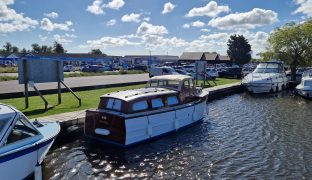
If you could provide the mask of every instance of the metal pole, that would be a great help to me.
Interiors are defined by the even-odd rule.
[[[81,106],[82,105],[81,100],[81,98],[76,95],[63,81],[59,81],[74,95],[79,102],[79,106]]]
[[[61,96],[61,85],[60,80],[61,82],[60,77],[60,61],[57,61],[57,73],[58,87],[58,104],[61,104],[62,101]]]
[[[24,81],[24,85],[25,101],[25,108],[29,108],[29,100],[28,96],[29,98],[28,87],[28,76],[27,63],[26,59],[24,59],[22,60],[23,66],[23,71]]]
[[[34,84],[33,87],[38,94],[44,102],[45,104],[45,109],[47,112],[48,107],[48,103],[46,99],[44,97],[36,87]]]

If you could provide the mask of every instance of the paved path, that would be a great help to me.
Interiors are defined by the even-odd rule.
[[[90,86],[103,85],[115,84],[126,83],[137,82],[142,81],[146,81],[149,79],[148,74],[130,74],[126,75],[113,75],[97,76],[83,77],[79,77],[65,78],[65,84],[71,88],[78,87]],[[17,80],[12,80],[14,81],[8,81],[0,82],[0,94],[12,93],[19,92],[23,92],[24,90],[24,86],[19,84]],[[39,90],[41,90],[57,89],[57,83],[55,82],[53,83],[44,83],[36,84],[36,88],[37,86]],[[33,89],[29,87],[29,91],[33,91]]]
[[[18,77],[18,73],[0,73],[0,76],[5,76]]]

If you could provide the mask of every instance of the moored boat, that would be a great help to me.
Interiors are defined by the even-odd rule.
[[[242,81],[242,84],[249,92],[254,93],[267,93],[271,92],[271,93],[280,91],[286,88],[287,84],[287,80],[286,73],[285,74],[283,63],[279,61],[271,61],[267,62],[264,62],[260,63],[254,71],[246,76]]]
[[[312,70],[308,70],[308,71],[303,72],[301,82],[297,87],[296,85],[296,90],[297,94],[299,94],[301,96],[308,98],[312,98]]]
[[[41,164],[45,156],[52,145],[56,137],[60,130],[60,125],[56,122],[41,122],[35,121],[32,123],[18,110],[8,105],[0,104],[0,175],[1,179],[23,179],[29,176],[34,173],[36,179],[41,179]]]
[[[86,115],[84,131],[86,136],[92,138],[125,147],[156,138],[194,124],[202,120],[206,111],[208,92],[195,87],[192,77],[184,75],[166,75],[151,78],[148,82],[145,88],[115,92],[101,96],[99,106],[97,110],[87,110]]]

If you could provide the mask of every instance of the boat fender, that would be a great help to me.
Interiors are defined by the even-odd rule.
[[[151,138],[152,134],[152,127],[149,123],[148,125],[148,134]]]
[[[95,134],[102,135],[109,135],[110,133],[110,131],[106,129],[98,128],[95,129]]]
[[[40,164],[38,162],[34,169],[34,172],[35,180],[42,180],[42,169]]]

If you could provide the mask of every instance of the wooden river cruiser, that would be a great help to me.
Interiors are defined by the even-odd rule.
[[[122,146],[127,146],[136,144],[145,141],[170,133],[175,132],[182,128],[192,125],[200,121],[204,118],[205,112],[208,113],[207,108],[207,102],[208,92],[195,87],[192,77],[184,75],[165,75],[151,78],[148,82],[145,88],[115,92],[101,96],[99,106],[97,110],[87,110],[86,115],[84,130],[86,137],[92,138]]]

